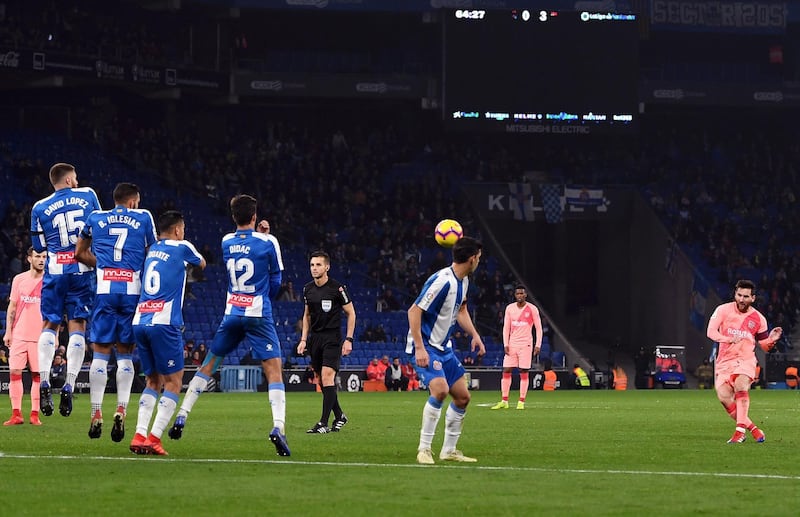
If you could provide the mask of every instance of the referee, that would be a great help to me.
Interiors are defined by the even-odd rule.
[[[319,422],[306,431],[310,434],[322,434],[333,431],[338,432],[348,421],[339,404],[335,381],[335,377],[340,365],[340,357],[348,354],[352,351],[353,333],[355,329],[356,313],[350,297],[345,286],[329,276],[330,264],[330,257],[325,251],[314,251],[310,257],[310,271],[313,280],[304,286],[303,293],[305,307],[302,322],[301,338],[296,352],[301,355],[308,349],[311,359],[311,365],[321,385],[323,397],[322,413]],[[347,313],[347,333],[345,339],[341,339],[341,322],[342,312]],[[332,410],[334,414],[333,424],[329,429],[328,422]]]

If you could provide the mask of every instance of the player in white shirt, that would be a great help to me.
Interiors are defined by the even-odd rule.
[[[479,265],[482,252],[482,244],[474,238],[462,237],[453,247],[453,264],[429,276],[415,302],[408,310],[409,330],[406,349],[421,381],[429,388],[430,396],[424,407],[417,458],[419,464],[434,464],[431,446],[441,414],[442,403],[449,393],[453,400],[446,410],[444,441],[439,457],[443,460],[463,462],[474,462],[478,460],[465,456],[456,448],[470,396],[465,377],[465,370],[453,351],[450,336],[456,324],[472,337],[471,348],[481,356],[485,354],[485,348],[467,309],[468,275],[474,272]]]

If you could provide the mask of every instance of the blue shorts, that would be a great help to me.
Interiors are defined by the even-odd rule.
[[[53,323],[61,323],[65,313],[68,320],[88,319],[93,303],[95,295],[94,291],[95,279],[94,272],[57,275],[44,274],[41,299],[41,312],[43,320]]]
[[[91,341],[100,344],[133,344],[135,339],[132,327],[132,322],[138,301],[138,295],[118,294],[98,294],[95,298],[91,321]]]
[[[143,373],[148,376],[154,373],[163,374],[169,374],[179,372],[184,368],[183,349],[184,344],[181,329],[171,325],[135,325],[133,329]]]
[[[250,350],[252,358],[260,360],[265,360],[282,357],[280,343],[274,323],[271,318],[238,316],[225,315],[218,327],[209,351],[217,357],[224,357],[238,348],[240,343],[244,344],[246,348]]]
[[[466,371],[458,359],[452,351],[442,352],[430,346],[425,346],[429,356],[429,363],[427,368],[422,368],[416,365],[415,354],[409,354],[409,361],[414,366],[419,378],[420,382],[427,386],[434,378],[444,378],[450,388],[460,379],[465,375]]]

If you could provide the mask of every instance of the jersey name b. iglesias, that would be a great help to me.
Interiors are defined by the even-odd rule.
[[[91,238],[91,248],[96,258],[97,294],[116,294],[139,295],[141,288],[141,274],[147,248],[156,242],[155,224],[150,212],[143,209],[129,209],[120,205],[110,210],[93,212],[89,216],[81,233],[81,238]]]

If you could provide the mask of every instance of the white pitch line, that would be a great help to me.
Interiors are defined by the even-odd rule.
[[[154,461],[180,463],[220,463],[243,464],[286,465],[313,466],[326,466],[352,468],[374,467],[379,468],[436,468],[436,466],[413,464],[374,463],[358,462],[344,462],[281,460],[250,459],[200,458],[174,458],[131,456],[119,457],[97,456],[70,456],[66,455],[44,456],[0,453],[0,458],[30,460],[42,459],[49,460],[82,460],[105,461]],[[437,465],[446,468],[461,468],[484,471],[530,472],[540,473],[563,474],[585,474],[669,476],[725,478],[746,479],[762,479],[800,481],[800,475],[759,474],[755,473],[726,473],[704,472],[631,470],[611,469],[606,470],[592,469],[567,469],[528,467],[465,465],[458,465],[450,463]]]

